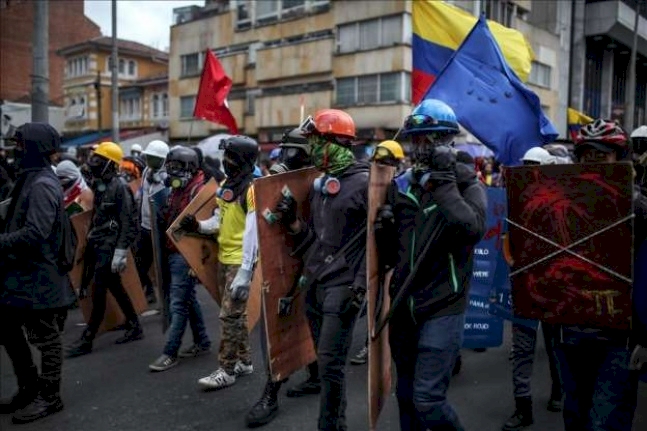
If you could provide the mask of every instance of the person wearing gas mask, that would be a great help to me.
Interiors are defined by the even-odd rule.
[[[136,248],[135,259],[139,277],[149,304],[154,303],[156,299],[153,287],[153,283],[149,276],[149,271],[153,262],[153,243],[151,231],[151,225],[152,221],[150,199],[159,193],[169,193],[165,184],[167,174],[164,168],[166,158],[169,152],[168,144],[160,140],[154,140],[149,143],[142,154],[146,166],[142,174],[142,184],[137,193],[136,200],[138,207],[140,230]],[[160,225],[164,225],[159,214],[155,217]],[[160,196],[160,202],[166,201],[166,196]]]
[[[56,174],[63,188],[64,196],[64,204],[69,215],[71,215],[92,209],[94,196],[92,191],[85,181],[79,168],[72,162],[67,160],[59,163],[56,167]]]
[[[171,241],[167,237],[163,253],[169,274],[170,316],[170,323],[167,341],[162,354],[159,358],[149,365],[150,370],[159,372],[167,370],[178,364],[178,358],[185,358],[194,357],[210,352],[211,343],[207,335],[202,312],[195,293],[196,279],[190,275],[190,267],[184,258],[178,251]],[[168,175],[166,183],[171,189],[163,214],[165,231],[189,204],[204,186],[204,175],[199,169],[199,161],[197,153],[191,148],[177,146],[173,148],[169,153],[166,159],[166,170]],[[193,345],[181,351],[180,347],[187,324],[190,325],[193,337]]]
[[[253,179],[254,165],[259,153],[259,146],[255,140],[246,136],[236,135],[222,140],[219,148],[225,152],[223,164],[227,178],[218,190],[216,196],[218,207],[211,219],[199,221],[193,216],[187,216],[181,222],[181,228],[188,232],[197,232],[208,235],[216,235],[219,246],[219,278],[218,282],[221,296],[220,320],[221,324],[221,340],[218,358],[220,367],[197,383],[206,390],[222,389],[235,384],[237,378],[253,373],[247,325],[247,301],[258,250]]]
[[[60,322],[73,300],[66,272],[62,270],[59,262],[63,231],[62,226],[64,214],[62,189],[52,167],[51,159],[60,146],[60,136],[53,127],[45,123],[28,123],[18,127],[12,139],[17,143],[14,152],[17,181],[10,196],[11,200],[0,234],[0,268],[2,276],[0,291],[0,345],[4,345],[16,375],[19,391],[13,398],[0,400],[0,414],[13,414],[12,421],[17,424],[31,422],[62,410],[63,403],[60,397],[60,387],[62,367],[62,351]],[[37,348],[41,354],[40,376],[28,342]]]
[[[128,250],[133,244],[137,234],[136,213],[132,192],[124,180],[118,173],[123,156],[123,152],[119,145],[111,142],[104,142],[99,145],[88,162],[93,178],[92,187],[94,194],[94,213],[88,235],[85,256],[85,272],[82,283],[85,288],[93,284],[92,295],[92,311],[87,327],[80,338],[67,349],[67,357],[76,357],[91,353],[94,340],[105,314],[107,291],[111,292],[126,318],[126,333],[117,340],[116,345],[142,339],[144,335],[137,315],[131,301],[122,284],[120,275],[126,268]]]
[[[280,160],[269,169],[271,175],[283,173],[308,167],[312,165],[310,155],[310,146],[307,139],[298,127],[285,133],[279,146],[280,150]],[[286,382],[287,378],[279,382],[272,382],[268,363],[267,371],[268,375],[265,387],[261,397],[248,413],[245,420],[248,427],[259,427],[272,421],[278,413],[278,394],[282,386]],[[287,393],[288,397],[299,397],[307,395],[315,395],[320,393],[321,386],[318,374],[318,365],[316,361],[308,366],[309,378],[296,387],[289,389]],[[267,358],[268,345],[265,338],[261,343],[264,350],[263,358]],[[263,329],[262,334],[266,334]]]
[[[140,157],[142,154],[142,149],[141,145],[137,144],[133,144],[131,148],[131,152],[130,156],[133,157]]]
[[[294,238],[294,255],[303,257],[304,262],[301,288],[306,296],[306,311],[316,349],[322,389],[318,426],[319,431],[346,430],[345,368],[354,325],[366,293],[366,232],[368,201],[368,185],[369,167],[367,163],[357,161],[352,150],[352,141],[356,139],[355,121],[346,112],[334,109],[323,109],[307,119],[301,126],[302,133],[307,136],[311,147],[312,163],[324,173],[314,181],[309,195],[310,211],[309,221],[297,219],[297,203],[292,197],[282,197],[274,211],[280,214],[280,219]]]
[[[393,180],[385,204],[378,210],[375,233],[381,264],[394,268],[389,288],[393,313],[389,323],[390,347],[397,370],[397,394],[401,431],[464,430],[457,414],[445,398],[451,375],[462,345],[469,284],[472,272],[472,250],[484,234],[486,217],[486,197],[484,188],[477,179],[474,168],[464,163],[457,163],[453,139],[460,130],[454,111],[441,100],[429,99],[421,102],[405,120],[401,133],[401,137],[410,137],[414,148],[412,156],[414,166]]]

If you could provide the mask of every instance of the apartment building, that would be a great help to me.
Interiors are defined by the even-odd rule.
[[[59,50],[59,54],[65,58],[66,64],[64,84],[64,96],[66,117],[64,132],[69,136],[95,131],[108,130],[112,127],[111,73],[111,37],[97,37]],[[118,40],[119,117],[120,129],[168,128],[169,107],[168,84],[168,54],[140,43],[124,40]]]

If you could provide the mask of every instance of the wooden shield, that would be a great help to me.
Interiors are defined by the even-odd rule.
[[[294,302],[290,316],[279,316],[278,311],[279,298],[287,296],[300,276],[302,263],[300,259],[290,256],[293,246],[291,237],[287,235],[286,229],[279,223],[269,223],[264,216],[266,210],[272,211],[281,198],[283,189],[286,185],[299,205],[300,214],[307,219],[309,190],[313,181],[318,175],[314,167],[257,179],[254,183],[256,200],[256,210],[260,256],[259,265],[261,269],[263,285],[263,298],[265,325],[271,376],[274,381],[280,381],[317,359],[305,312],[305,294],[300,294]]]
[[[384,320],[389,310],[388,275],[380,275],[378,260],[378,251],[374,233],[374,225],[378,209],[385,202],[387,191],[395,173],[395,168],[372,163],[369,180],[368,206],[367,253],[366,252],[367,264],[368,333],[372,335],[378,322]],[[369,418],[369,429],[372,431],[376,429],[378,419],[383,407],[388,399],[391,387],[391,355],[387,327],[382,331],[377,339],[369,338],[368,380]]]
[[[84,258],[87,241],[87,235],[91,225],[92,217],[92,211],[86,211],[70,218],[73,227],[77,236],[77,249],[75,259],[75,264],[69,275],[73,287],[77,295],[81,286],[85,262]],[[132,303],[135,310],[138,315],[147,310],[147,303],[137,271],[132,253],[129,250],[126,270],[121,275],[122,284]],[[126,323],[126,319],[112,294],[108,292],[107,296],[105,317],[99,329],[99,333],[116,328]],[[95,285],[91,285],[88,290],[88,296],[79,301],[85,321],[89,322],[92,306],[91,295]]]
[[[209,181],[165,232],[193,270],[200,281],[220,307],[221,301],[220,292],[218,284],[218,244],[214,237],[197,234],[187,234],[179,228],[180,221],[187,215],[194,215],[199,221],[211,218],[217,205],[215,197],[218,185],[213,177]],[[250,332],[259,320],[261,311],[260,300],[261,283],[259,278],[255,272],[250,288],[249,299],[247,305],[247,318],[248,328]]]
[[[508,196],[508,224],[512,257],[514,262],[510,275],[512,284],[512,297],[515,314],[522,318],[537,319],[553,324],[581,325],[602,328],[629,329],[632,312],[631,290],[632,286],[633,250],[632,167],[627,163],[609,164],[585,164],[511,168],[506,176]]]

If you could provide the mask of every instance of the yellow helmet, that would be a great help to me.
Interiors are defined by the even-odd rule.
[[[115,143],[111,142],[104,142],[99,144],[97,148],[94,150],[94,154],[101,156],[117,164],[117,165],[121,165],[123,157],[123,151],[119,145]]]
[[[387,140],[380,143],[376,148],[374,156],[374,160],[379,160],[383,158],[389,157],[394,158],[397,160],[401,160],[405,158],[404,152],[400,144],[393,140]]]

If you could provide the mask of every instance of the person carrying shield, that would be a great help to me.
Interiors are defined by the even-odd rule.
[[[472,250],[485,233],[486,199],[484,187],[477,179],[474,167],[457,162],[452,140],[459,130],[455,112],[441,100],[428,99],[421,102],[405,120],[400,136],[410,137],[414,148],[412,156],[414,166],[394,179],[387,194],[387,201],[378,211],[375,232],[380,264],[394,269],[390,284],[391,314],[389,331],[391,351],[397,370],[397,391],[401,431],[447,430],[464,430],[457,414],[448,402],[446,396],[453,368],[462,346],[469,285],[472,273]]]
[[[293,197],[285,196],[280,200],[275,211],[281,214],[280,220],[294,237],[294,255],[303,256],[304,266],[301,288],[306,296],[306,311],[316,349],[322,388],[318,427],[319,431],[343,431],[347,429],[346,422],[345,371],[346,361],[352,338],[352,330],[366,293],[366,233],[368,202],[368,164],[356,160],[351,147],[356,135],[354,120],[346,112],[333,109],[324,109],[307,118],[301,126],[302,133],[307,136],[311,147],[312,163],[324,173],[314,181],[309,195],[310,211],[309,221],[297,219],[297,204]]]
[[[221,141],[220,148],[225,151],[223,164],[227,178],[217,192],[216,196],[218,207],[210,219],[199,221],[193,216],[186,216],[181,222],[180,227],[188,232],[198,232],[202,234],[217,234],[219,246],[219,264],[218,281],[221,299],[220,317],[221,327],[221,340],[218,358],[220,367],[197,383],[206,390],[217,390],[232,386],[237,378],[253,373],[247,325],[247,301],[258,249],[253,178],[255,163],[259,153],[258,142],[247,136],[235,135]]]

